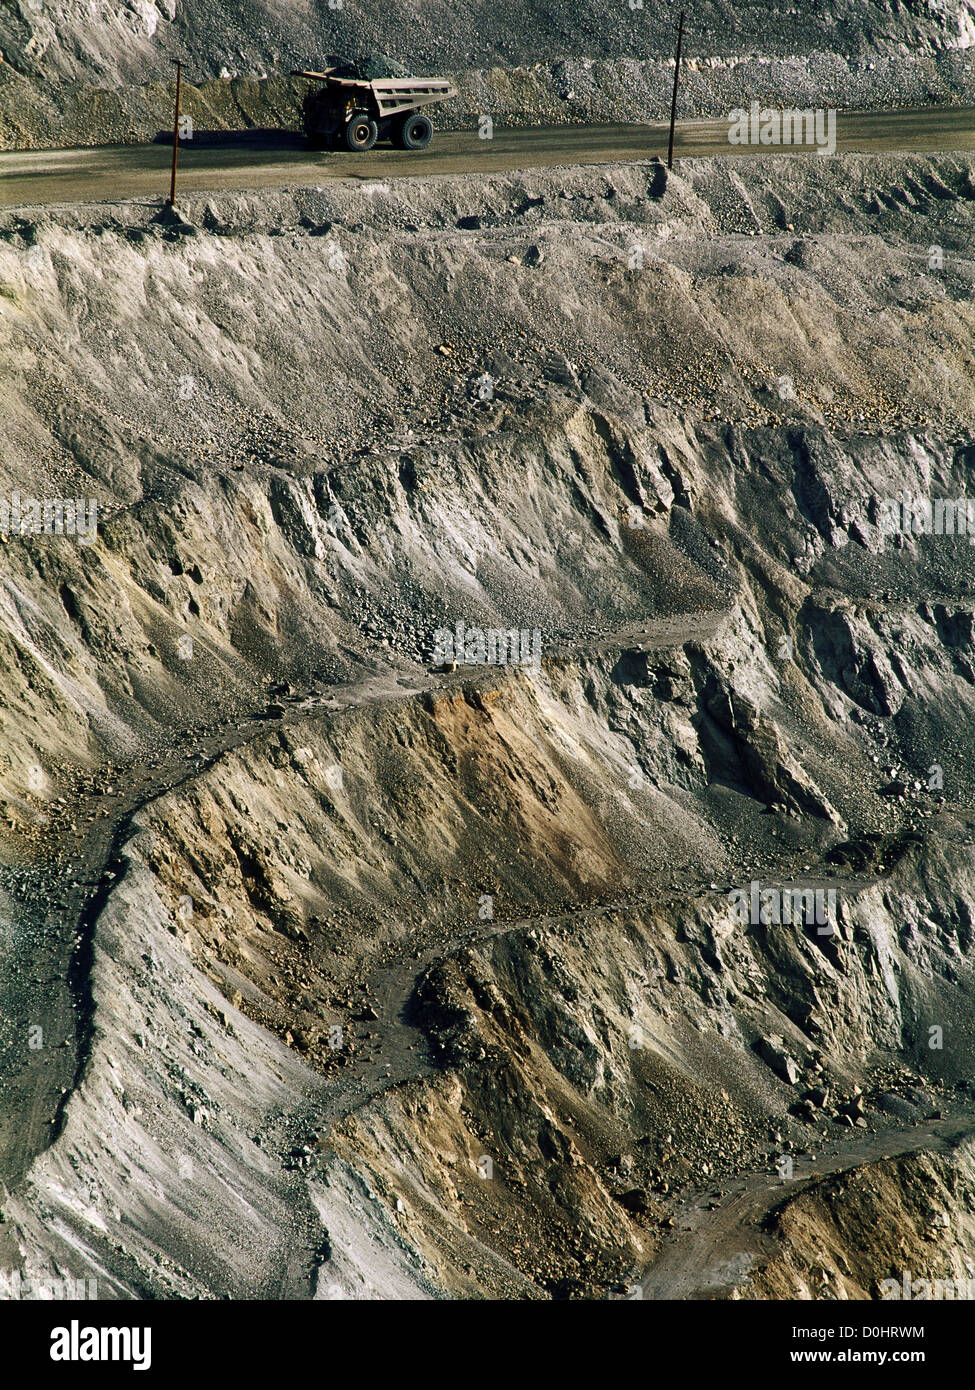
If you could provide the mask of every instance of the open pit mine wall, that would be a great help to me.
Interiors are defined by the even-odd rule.
[[[4,763],[0,768],[4,853],[17,863],[74,778],[141,746],[195,749],[206,721],[263,712],[266,673],[365,688],[392,665],[405,681],[339,713],[295,707],[145,801],[92,874],[104,887],[65,985],[78,1027],[76,1072],[48,1095],[57,1133],[5,1182],[0,1264],[35,1277],[96,1277],[102,1297],[228,1294],[279,1297],[547,1297],[624,1283],[653,1256],[667,1185],[771,1164],[778,1128],[798,1146],[809,1133],[788,1111],[804,1088],[828,1090],[849,1109],[879,1061],[952,1087],[969,1076],[975,886],[971,836],[974,549],[878,534],[878,495],[964,496],[973,455],[957,417],[971,417],[971,169],[956,161],[846,159],[831,172],[701,164],[651,194],[644,169],[545,175],[186,203],[175,225],[145,207],[5,216],[0,223],[7,440],[2,495],[70,485],[103,506],[95,544],[8,537],[3,546]],[[801,868],[838,843],[860,873],[837,878],[837,935],[733,923],[727,892],[781,854]],[[854,1297],[872,1294],[897,1250],[863,1263],[827,1207],[782,1213],[783,1256],[765,1287],[808,1296],[823,1261]],[[420,646],[447,615],[545,630],[542,667],[429,678]],[[909,1256],[936,1200],[957,1262],[972,1254],[967,1150],[956,1170],[923,1158],[879,1173],[878,1200],[896,1199]],[[357,971],[382,979],[373,997],[389,1060],[360,1094],[328,1051],[327,1028],[358,1011]],[[36,890],[4,902],[4,988],[36,975]],[[662,294],[708,390],[693,399],[694,371],[661,358]],[[599,342],[598,372],[551,351],[552,324],[575,359]],[[895,1082],[864,1103],[914,1113]],[[483,892],[497,902],[498,934],[477,934]],[[498,398],[484,404],[472,388],[488,363]],[[909,774],[890,796],[875,795],[894,761]],[[934,234],[947,254],[936,282],[925,255]],[[633,239],[648,247],[652,275],[631,269]],[[635,364],[655,364],[656,382],[626,381]],[[943,766],[943,800],[928,791],[931,763]],[[381,417],[385,432],[360,452],[363,428]],[[51,771],[42,797],[27,776],[36,764]],[[484,1154],[497,1164],[498,1182],[477,1179]],[[365,1039],[350,1074],[370,1073]],[[516,322],[499,357],[497,324]],[[892,427],[897,410],[927,422]]]
[[[298,128],[303,85],[286,77],[293,68],[321,68],[330,54],[387,53],[421,73],[452,74],[462,95],[437,117],[440,124],[470,128],[485,114],[502,124],[660,120],[668,113],[673,69],[675,7],[656,0],[590,0],[588,4],[550,3],[391,6],[379,1],[301,7],[163,0],[104,6],[97,14],[79,0],[21,0],[0,10],[0,149],[149,141],[172,126],[172,58],[184,59],[186,113],[199,129]],[[775,105],[880,107],[975,101],[975,75],[969,52],[975,36],[975,10],[969,1],[917,8],[873,2],[824,7],[807,0],[786,12],[769,3],[696,5],[687,35],[680,117],[720,116],[755,99]]]
[[[70,1099],[61,1135],[4,1203],[3,1249],[29,1279],[95,1278],[101,1298],[226,1296],[302,1298],[544,1297],[595,1265],[605,1279],[627,1280],[656,1249],[657,1201],[633,1215],[620,1205],[614,1153],[638,1153],[630,1183],[661,1173],[698,1182],[760,1155],[792,1095],[747,1046],[757,1031],[778,1031],[808,1073],[825,1056],[832,1084],[850,1090],[879,1046],[898,1047],[922,1017],[964,1012],[966,988],[950,984],[960,924],[975,896],[970,849],[951,860],[957,899],[931,903],[922,865],[905,869],[888,892],[848,906],[826,956],[814,941],[735,940],[720,909],[659,904],[652,912],[621,912],[513,929],[489,945],[458,950],[422,982],[420,1020],[442,1052],[437,1073],[400,1084],[335,1124],[319,1148],[322,1081],[295,1053],[247,1017],[258,990],[248,982],[244,1009],[230,1003],[208,976],[218,928],[206,918],[192,934],[179,931],[168,893],[149,864],[174,807],[127,849],[124,878],[98,920],[91,986],[94,1030],[85,1075]],[[819,1297],[821,1266],[853,1297],[876,1296],[877,1279],[898,1268],[961,1272],[974,1250],[970,1156],[958,1170],[951,1160],[912,1159],[883,1171],[879,1199],[862,1197],[872,1171],[848,1184],[875,1235],[865,1244],[834,1186],[828,1192],[828,1259],[817,1223],[804,1215],[815,1193],[781,1218],[782,1252],[747,1296]],[[226,766],[201,789],[203,802],[246,788],[238,766]],[[231,897],[233,912],[218,931],[240,946],[256,931]],[[288,1134],[315,1147],[306,1168],[282,1163]],[[400,712],[404,728],[423,736],[428,717],[417,707]],[[477,1163],[492,1154],[497,1182],[478,1182]],[[924,1242],[935,1210],[943,1220],[937,1249]],[[366,742],[375,732],[361,720],[343,733]],[[810,1045],[810,987],[813,980],[817,1046]],[[307,773],[296,769],[287,779],[304,796]],[[171,845],[184,855],[195,851],[170,830]]]
[[[804,1087],[911,1119],[902,1090],[856,1095],[880,1062],[952,1088],[967,1078],[972,1045],[973,547],[878,534],[877,495],[963,496],[971,473],[971,345],[971,168],[946,156],[935,161],[840,159],[831,171],[701,163],[650,194],[641,168],[542,175],[185,203],[175,224],[142,207],[5,215],[0,250],[8,408],[3,494],[70,485],[104,505],[95,544],[11,536],[3,546],[4,752],[0,832],[11,861],[45,845],[38,822],[83,775],[150,742],[188,759],[120,828],[111,857],[87,867],[103,889],[65,985],[77,1023],[77,1071],[48,1097],[57,1132],[7,1182],[0,1236],[3,1268],[97,1277],[102,1296],[542,1297],[625,1282],[653,1256],[667,1185],[771,1164],[777,1126],[798,1146],[809,1134],[788,1111]],[[778,856],[836,877],[836,936],[733,922],[727,893]],[[431,677],[419,656],[432,626],[455,614],[545,631],[542,666]],[[893,1169],[905,1241],[925,1228],[934,1191],[961,1258],[971,1252],[967,1150],[954,1181],[943,1167]],[[289,706],[217,757],[193,759],[204,724],[264,713],[269,670],[301,690],[315,678],[352,692],[348,709]],[[390,1060],[357,1092],[321,1034],[358,1011],[364,971]],[[12,889],[5,903],[5,982],[30,979],[39,899]],[[767,1287],[809,1291],[818,1241],[802,1209],[780,1222],[789,1250]],[[823,1238],[854,1297],[875,1291],[837,1221]],[[947,254],[937,282],[918,258],[936,234]],[[498,932],[485,933],[476,909],[484,892],[496,899]],[[653,274],[633,270],[633,237],[650,248]],[[472,388],[489,363],[496,389],[487,403]],[[679,333],[662,342],[661,294]],[[35,764],[50,769],[43,796],[28,780]],[[892,761],[908,776],[879,797]],[[487,1154],[503,1180],[478,1180]],[[518,323],[498,352],[498,323]],[[667,362],[676,335],[690,356]]]

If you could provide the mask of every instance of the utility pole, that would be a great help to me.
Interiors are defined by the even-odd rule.
[[[175,60],[177,72],[173,135],[171,179],[170,192],[167,204],[171,207],[175,207],[177,168],[178,164],[179,130],[181,90],[181,60]]]
[[[675,127],[682,44],[685,14],[680,11],[675,67],[668,149],[668,169],[673,170],[673,158]]]

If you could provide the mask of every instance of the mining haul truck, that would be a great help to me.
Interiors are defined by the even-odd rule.
[[[430,145],[433,134],[432,121],[420,108],[455,97],[459,91],[448,79],[404,76],[396,64],[367,60],[360,64],[346,64],[327,68],[322,72],[302,71],[291,74],[321,84],[307,94],[304,104],[304,129],[310,145],[319,149],[370,150],[379,140],[389,140],[401,149],[422,150]]]

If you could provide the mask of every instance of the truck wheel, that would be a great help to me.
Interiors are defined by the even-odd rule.
[[[348,149],[355,152],[366,151],[374,147],[378,138],[378,125],[371,117],[358,112],[347,124],[345,130],[345,144]]]
[[[419,113],[414,113],[406,117],[399,128],[397,142],[401,148],[408,150],[419,150],[427,148],[431,143],[433,135],[433,128],[432,123],[428,117]]]

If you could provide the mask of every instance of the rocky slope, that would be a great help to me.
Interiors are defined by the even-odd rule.
[[[814,1262],[849,1279],[838,1296],[874,1295],[892,1251],[856,1244],[856,1226],[801,1164],[811,1151],[897,1195],[899,1236],[914,1262],[928,1210],[911,1184],[938,1183],[959,1270],[972,1253],[964,1155],[971,1107],[975,554],[966,537],[885,533],[881,503],[894,496],[965,497],[973,461],[972,165],[946,158],[687,163],[679,178],[652,164],[477,179],[412,180],[183,203],[179,217],[146,204],[9,213],[0,218],[0,375],[5,427],[0,496],[90,498],[99,508],[95,540],[7,532],[2,554],[0,809],[4,890],[0,1266],[98,1279],[102,1297],[573,1297],[722,1293],[821,1296]],[[433,662],[435,633],[464,628],[538,631],[541,659],[523,666]],[[830,922],[740,920],[734,902],[752,886],[832,895]],[[938,1110],[955,1129],[956,1156],[903,1157]],[[756,1228],[746,1233],[720,1205],[743,1172],[756,1183]],[[712,1208],[721,1234],[700,1266],[684,1224]]]
[[[429,1],[408,7],[320,0],[300,7],[210,0],[184,7],[173,0],[139,0],[103,7],[96,15],[78,0],[19,0],[0,11],[0,147],[51,147],[151,139],[172,124],[172,60],[182,57],[188,68],[187,111],[201,128],[296,127],[301,88],[286,80],[289,70],[321,67],[331,54],[386,53],[421,71],[451,72],[461,85],[462,100],[445,119],[470,124],[483,112],[503,121],[657,120],[669,107],[676,20],[673,6],[653,0],[600,4],[553,3],[448,5]],[[930,5],[848,1],[828,8],[803,0],[786,10],[759,0],[744,5],[702,4],[689,17],[682,115],[724,113],[755,98],[785,104],[859,106],[972,101],[975,85],[968,53],[975,33],[971,0],[948,0]]]

